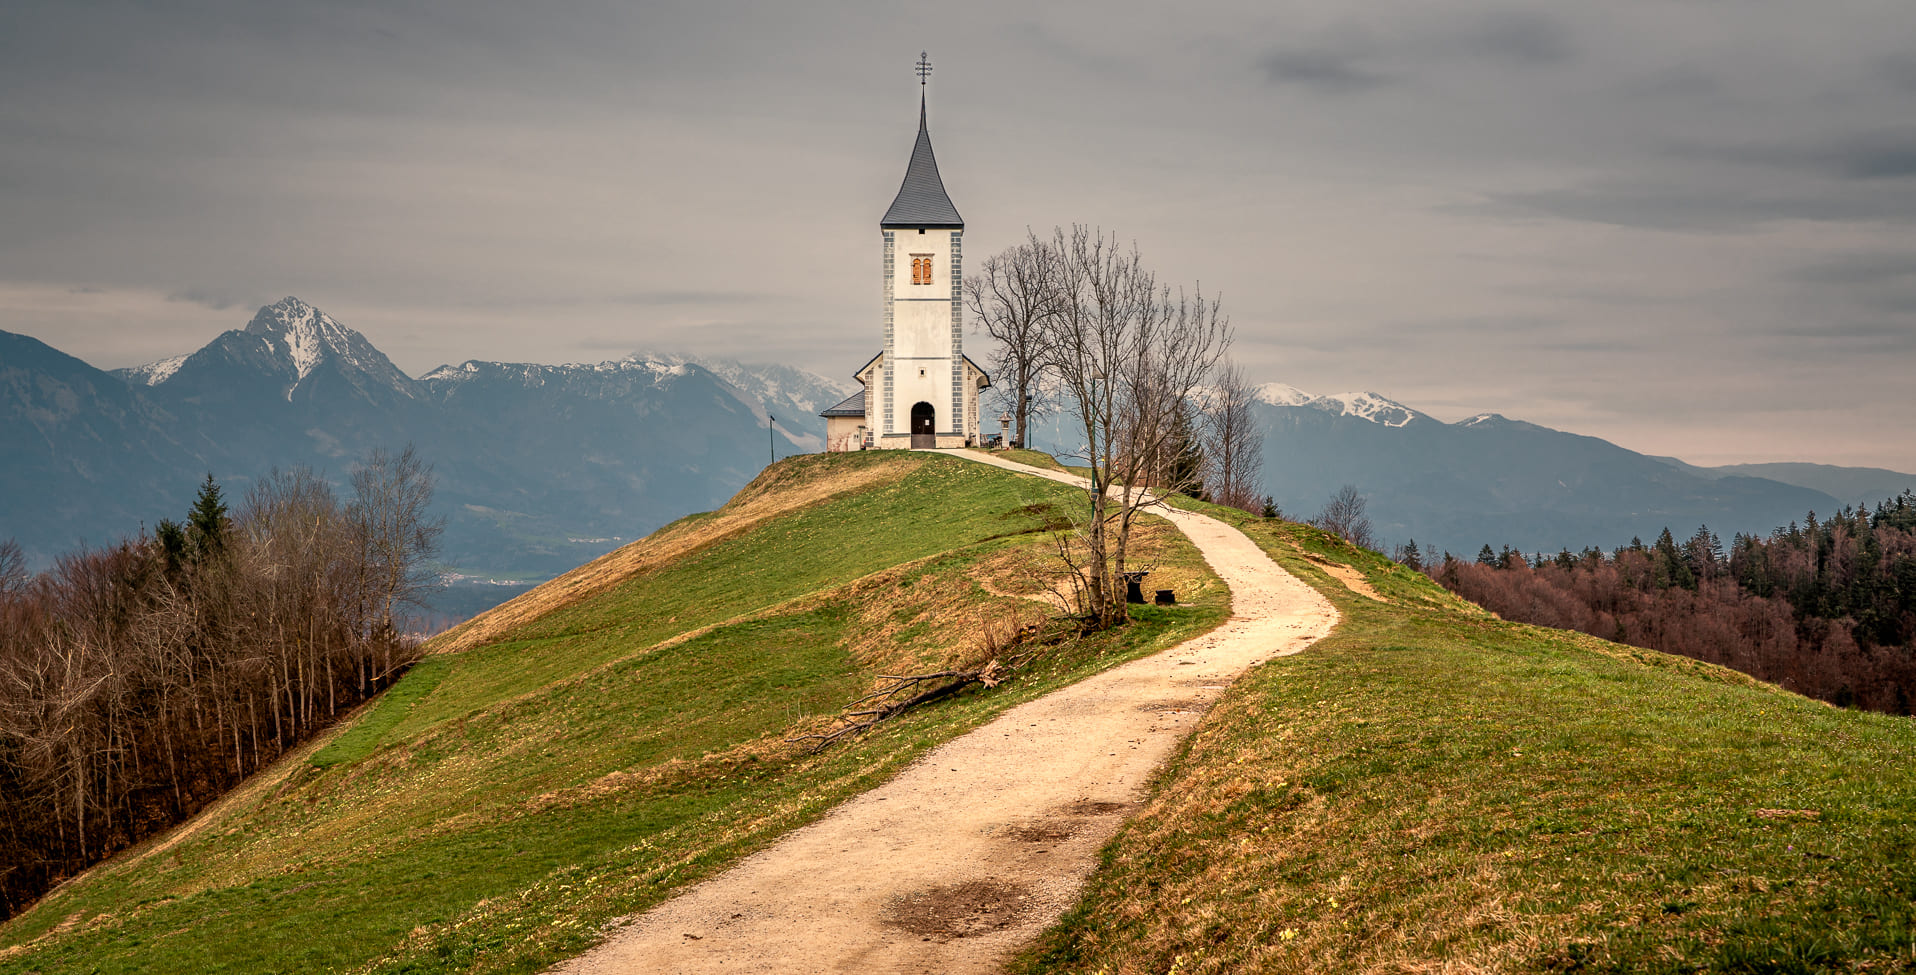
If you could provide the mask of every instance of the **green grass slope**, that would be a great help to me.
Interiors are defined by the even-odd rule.
[[[606,922],[655,903],[886,778],[917,755],[1025,699],[1216,626],[1227,613],[1227,595],[1187,542],[1158,527],[1150,544],[1188,607],[1144,609],[1137,626],[1064,646],[1024,678],[903,717],[863,740],[812,757],[785,742],[869,687],[875,674],[966,659],[987,621],[1037,620],[1045,609],[1029,596],[1042,572],[1049,507],[1069,498],[1063,487],[948,457],[883,453],[799,457],[774,466],[722,511],[690,517],[451,634],[384,697],[186,826],[70,883],[0,929],[0,972],[535,972],[590,945]]]
[[[1154,801],[1111,842],[1081,904],[1013,969],[1025,973],[1400,972],[1819,972],[1916,971],[1916,724],[1904,718],[1834,709],[1731,671],[1575,634],[1504,622],[1452,597],[1420,576],[1307,528],[1196,506],[1236,521],[1280,562],[1334,599],[1345,619],[1329,638],[1305,653],[1268,664],[1239,679],[1157,781]],[[1382,599],[1360,597],[1327,572],[1327,566],[1354,566]]]

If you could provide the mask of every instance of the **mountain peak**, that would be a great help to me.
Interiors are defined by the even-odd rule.
[[[1423,414],[1374,392],[1364,391],[1339,393],[1327,395],[1313,395],[1283,383],[1266,383],[1255,388],[1255,399],[1270,405],[1284,407],[1302,407],[1342,416],[1351,416],[1391,427],[1402,427]]]
[[[1275,406],[1299,406],[1307,404],[1313,397],[1309,394],[1295,387],[1283,383],[1271,382],[1254,387],[1253,393],[1256,400]]]
[[[291,363],[296,376],[295,385],[306,378],[330,353],[354,362],[363,359],[363,351],[373,348],[364,338],[315,307],[295,297],[289,296],[276,303],[263,307],[244,329],[245,333],[265,338],[275,353]]]
[[[415,397],[414,383],[366,338],[305,301],[291,296],[264,307],[242,328],[227,331],[194,353],[114,372],[132,385],[192,390],[231,387],[237,377],[250,374],[275,385],[288,403],[311,375],[322,368],[375,400],[394,395],[408,399]]]

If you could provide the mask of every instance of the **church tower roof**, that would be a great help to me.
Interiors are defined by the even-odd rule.
[[[921,95],[920,125],[908,168],[899,192],[881,220],[881,229],[908,228],[964,228],[963,220],[947,194],[938,170],[927,127],[925,103]]]

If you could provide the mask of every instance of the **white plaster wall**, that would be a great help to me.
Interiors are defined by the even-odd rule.
[[[849,417],[827,417],[827,451],[836,452],[861,449],[860,429],[867,424],[863,418]]]
[[[893,284],[892,291],[894,299],[905,299],[931,297],[948,300],[950,296],[950,247],[952,238],[962,231],[929,229],[921,233],[914,229],[893,230],[895,244]],[[933,261],[933,279],[930,285],[911,285],[911,259],[913,254],[931,253]]]
[[[950,377],[949,360],[920,360],[898,362],[899,373],[894,381],[897,398],[897,433],[910,433],[911,407],[921,401],[930,403],[934,409],[936,419],[935,432],[944,432],[954,430],[954,418],[950,416]],[[918,376],[922,368],[926,376]]]
[[[937,419],[937,431],[963,431],[965,416],[952,416],[952,307],[952,248],[963,230],[907,230],[891,230],[891,275],[885,284],[885,295],[891,299],[891,346],[885,357],[885,369],[893,378],[893,394],[881,419],[875,401],[872,405],[872,422],[882,435],[901,435],[912,430],[912,404],[929,401]],[[912,283],[912,256],[928,254],[931,261],[931,283]]]
[[[893,374],[895,404],[888,433],[909,433],[910,408],[919,401],[930,403],[935,410],[937,431],[961,430],[965,418],[951,416],[952,344],[951,325],[953,313],[951,255],[953,242],[962,231],[930,229],[921,233],[912,229],[893,230],[890,294],[892,298],[893,345],[887,366]],[[930,255],[933,273],[930,285],[912,285],[912,260],[915,255]]]

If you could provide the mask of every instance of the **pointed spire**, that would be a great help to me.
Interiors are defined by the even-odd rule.
[[[920,124],[914,149],[900,190],[881,221],[882,229],[933,227],[963,229],[963,221],[945,190],[937,166],[928,131],[926,97],[924,91],[924,81],[930,72],[929,60],[922,54],[918,68],[921,81],[921,103]]]

